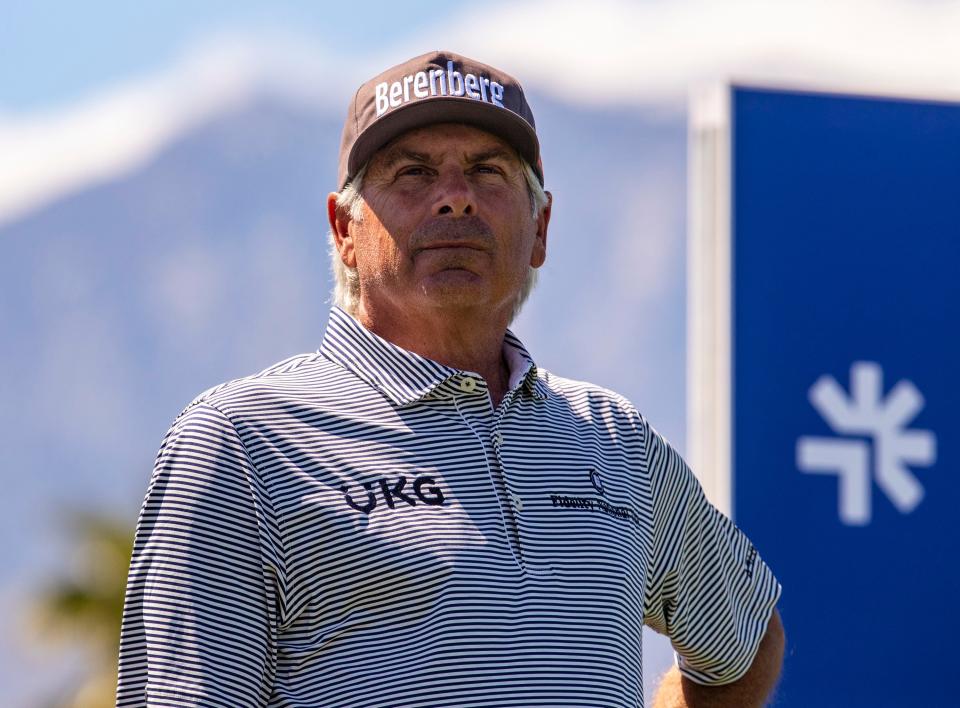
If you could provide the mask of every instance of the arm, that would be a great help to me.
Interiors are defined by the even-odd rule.
[[[744,533],[708,502],[691,471],[674,449],[648,427],[648,459],[654,515],[654,542],[645,590],[645,624],[669,637],[678,655],[678,668],[667,676],[658,708],[709,706],[759,706],[777,677],[782,649],[782,630],[775,606],[780,594],[779,583]],[[749,687],[756,682],[758,698],[751,701]]]
[[[730,684],[713,686],[700,685],[682,676],[677,667],[673,667],[664,677],[653,703],[654,708],[758,708],[765,705],[780,675],[785,643],[783,627],[778,612],[774,610],[750,668],[744,676]]]
[[[140,516],[129,575],[121,636],[117,705],[141,708],[145,706],[253,706],[266,704],[272,687],[276,608],[273,566],[263,554],[261,512],[251,486],[252,466],[233,425],[216,409],[201,403],[191,407],[179,418],[164,441]]]

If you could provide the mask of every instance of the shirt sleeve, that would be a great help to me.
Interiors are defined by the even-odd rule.
[[[698,482],[679,454],[654,430],[644,422],[647,456],[653,502],[653,550],[648,568],[644,602],[645,624],[669,637],[677,653],[680,672],[697,683],[719,685],[733,682],[743,676],[750,667],[780,593],[780,587],[772,572],[760,558],[751,542],[731,521],[708,502]]]
[[[139,518],[127,586],[121,637],[117,706],[264,706],[272,692],[276,639],[277,564],[271,561],[263,538],[264,510],[251,483],[254,468],[233,425],[218,409],[199,402],[182,413],[163,441]]]

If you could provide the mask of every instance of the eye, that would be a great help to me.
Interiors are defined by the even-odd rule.
[[[397,177],[408,176],[414,176],[412,177],[425,176],[431,174],[431,170],[427,167],[422,165],[408,165],[399,169],[397,172]]]
[[[482,163],[474,166],[473,171],[480,174],[501,174],[502,170],[498,166],[491,164],[486,163]]]

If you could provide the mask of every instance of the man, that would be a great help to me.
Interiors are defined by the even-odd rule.
[[[552,197],[545,192],[534,119],[518,82],[501,71],[449,52],[434,52],[396,66],[363,85],[351,101],[340,150],[339,191],[328,199],[337,300],[320,349],[203,393],[179,416],[162,444],[139,523],[129,581],[122,638],[118,705],[327,706],[395,708],[405,706],[642,706],[641,627],[645,623],[670,636],[680,659],[656,697],[658,706],[760,706],[778,676],[783,640],[775,608],[780,588],[747,539],[709,504],[681,459],[624,398],[603,389],[555,376],[539,367],[507,327],[532,284],[532,274],[545,260]]]

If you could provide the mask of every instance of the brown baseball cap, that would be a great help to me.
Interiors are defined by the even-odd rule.
[[[505,140],[534,168],[542,185],[543,175],[533,115],[520,84],[515,78],[493,67],[448,51],[435,51],[414,58],[387,70],[363,84],[356,93],[349,107],[340,149],[338,184],[341,190],[376,152],[396,137],[412,129],[432,124],[450,122],[474,125]]]

